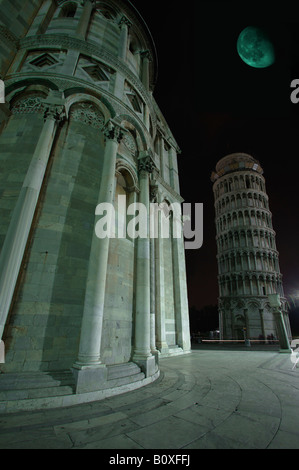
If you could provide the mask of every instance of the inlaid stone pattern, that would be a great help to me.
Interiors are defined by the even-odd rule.
[[[102,129],[104,125],[104,116],[94,105],[90,103],[85,102],[83,103],[79,103],[72,106],[70,113],[70,119],[87,124],[97,129]]]

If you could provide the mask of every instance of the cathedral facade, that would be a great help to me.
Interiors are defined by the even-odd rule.
[[[130,1],[120,0],[91,1],[65,0],[5,0],[0,3],[1,15],[1,76],[5,85],[5,104],[0,105],[0,167],[0,244],[0,332],[5,345],[5,364],[1,365],[0,383],[15,377],[34,377],[36,384],[40,378],[68,375],[74,395],[96,392],[116,393],[126,387],[139,387],[159,377],[159,357],[191,352],[183,236],[179,238],[160,236],[162,213],[158,214],[158,236],[151,237],[148,223],[145,235],[134,238],[121,228],[122,236],[98,237],[95,228],[99,215],[96,208],[104,202],[113,206],[116,219],[126,226],[130,218],[129,207],[140,202],[148,211],[151,202],[179,207],[183,201],[180,195],[177,160],[180,150],[153,96],[157,75],[157,54],[153,40],[145,22]],[[171,217],[182,220],[179,208]]]
[[[234,153],[223,158],[216,164],[216,171],[212,173],[213,190],[215,201],[219,296],[219,320],[222,339],[244,340],[242,339],[262,340],[268,342],[279,337],[278,324],[268,296],[278,295],[281,303],[281,314],[285,325],[287,337],[291,338],[291,333],[288,312],[288,305],[284,294],[275,237],[272,220],[262,167],[259,162],[250,155],[243,153]]]

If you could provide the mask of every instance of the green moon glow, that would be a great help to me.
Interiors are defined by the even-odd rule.
[[[253,26],[249,26],[243,30],[239,36],[237,43],[237,50],[239,55],[243,61],[247,64],[252,67],[259,68],[265,68],[271,66],[275,61],[275,51],[273,45],[271,41],[265,32],[261,29]]]

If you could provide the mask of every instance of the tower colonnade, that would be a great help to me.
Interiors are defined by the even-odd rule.
[[[247,338],[258,339],[277,338],[278,333],[274,316],[267,297],[272,294],[279,294],[282,302],[283,313],[289,336],[291,335],[287,310],[287,302],[284,296],[279,260],[269,203],[263,171],[259,162],[249,155],[242,153],[237,153],[226,156],[219,161],[212,176],[213,188],[215,200],[215,216],[218,270],[219,298],[219,311],[222,329],[221,334],[224,339],[243,339],[245,334]]]

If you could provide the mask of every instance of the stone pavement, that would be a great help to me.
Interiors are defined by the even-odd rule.
[[[68,408],[0,415],[0,449],[128,449],[132,450],[157,449],[172,449],[185,454],[194,449],[299,449],[299,368],[294,367],[297,353],[283,354],[273,350],[233,349],[199,346],[189,355],[160,360],[161,376],[156,382],[138,390],[96,402]]]

